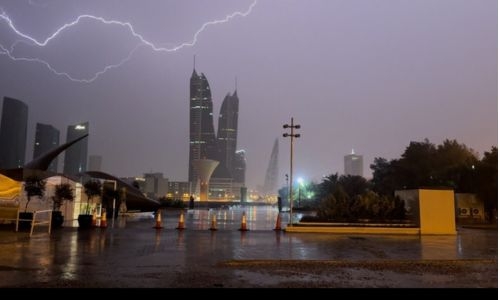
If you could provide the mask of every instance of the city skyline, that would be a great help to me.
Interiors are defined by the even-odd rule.
[[[492,1],[352,1],[259,1],[246,16],[237,15],[227,22],[208,27],[197,36],[197,44],[172,52],[157,52],[141,46],[122,67],[109,70],[92,83],[76,83],[54,74],[43,65],[35,62],[12,61],[4,52],[0,57],[4,79],[0,84],[0,95],[20,99],[29,106],[28,130],[26,158],[31,158],[36,122],[50,124],[61,130],[80,120],[87,120],[93,125],[89,140],[89,151],[103,156],[102,169],[118,176],[133,176],[151,171],[164,173],[171,181],[186,181],[188,177],[189,148],[186,144],[189,134],[186,101],[189,97],[188,81],[191,74],[193,54],[197,56],[197,66],[209,76],[213,101],[213,111],[218,111],[227,92],[234,90],[234,77],[238,76],[238,95],[241,99],[239,118],[238,149],[244,149],[247,165],[246,181],[250,189],[262,184],[269,157],[269,146],[282,132],[282,127],[292,116],[301,126],[301,137],[294,146],[294,176],[317,181],[324,175],[343,171],[343,157],[352,147],[364,154],[364,177],[371,177],[369,166],[375,157],[398,158],[411,141],[421,141],[426,138],[436,145],[446,139],[454,139],[474,149],[480,155],[498,144],[497,63],[497,4]],[[205,22],[224,18],[235,11],[246,12],[253,1],[215,1],[200,3],[194,1],[162,2],[123,1],[118,9],[111,1],[40,1],[48,5],[36,6],[27,1],[0,1],[0,6],[20,30],[42,41],[62,25],[85,13],[130,23],[147,40],[170,47],[191,39]],[[56,68],[86,78],[105,64],[120,62],[138,43],[125,29],[87,20],[67,31],[44,48],[20,42],[4,20],[0,20],[0,44],[9,49],[13,46],[16,55],[47,60]],[[279,185],[284,186],[289,160],[288,141],[280,137]]]

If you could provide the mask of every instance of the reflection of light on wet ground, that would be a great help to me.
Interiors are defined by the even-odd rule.
[[[186,232],[177,238],[183,242],[177,244],[177,249],[186,249],[196,247],[207,247],[213,251],[226,253],[229,249],[233,257],[246,258],[259,258],[263,257],[274,258],[301,259],[356,259],[360,258],[377,259],[450,259],[471,257],[478,258],[496,256],[497,245],[491,242],[497,240],[494,231],[492,235],[487,232],[478,236],[473,231],[461,229],[458,236],[429,236],[401,235],[355,235],[333,234],[289,233],[272,233],[275,226],[278,212],[276,208],[261,206],[235,206],[228,209],[202,209],[190,210],[186,213],[185,222]],[[165,211],[162,215],[165,234],[160,237],[165,238],[173,228],[177,227],[180,211]],[[218,231],[209,236],[208,244],[193,240],[192,231],[201,231],[199,238],[204,236],[203,231],[209,231],[212,215],[216,216],[216,224]],[[147,218],[132,218],[127,220],[127,226],[124,230],[143,227],[145,222],[149,222],[153,225],[154,219],[150,216]],[[247,226],[251,230],[242,236],[238,231],[241,225],[243,211],[246,213]],[[286,226],[288,222],[287,213],[282,213],[282,227]],[[302,213],[294,214],[294,218],[301,218]],[[488,245],[480,250],[481,245]]]
[[[432,236],[420,236],[421,254],[421,259],[441,259],[458,258],[459,256],[457,252],[457,236],[453,235],[443,235],[437,236],[432,235]]]
[[[127,217],[123,227],[118,225],[114,228],[82,230],[67,228],[56,230],[49,236],[44,233],[29,239],[26,233],[0,232],[0,267],[25,269],[5,272],[0,269],[0,287],[17,282],[55,280],[85,280],[90,273],[95,280],[105,280],[117,276],[132,281],[138,278],[148,281],[147,274],[166,272],[174,276],[190,269],[204,267],[210,270],[217,263],[230,260],[288,260],[379,261],[410,260],[497,259],[497,232],[492,230],[459,229],[457,236],[366,235],[313,233],[287,233],[272,230],[276,223],[277,209],[270,207],[237,207],[227,210],[212,209],[188,211],[185,215],[185,230],[176,230],[179,219],[180,211],[162,211],[164,229],[154,230],[155,218],[150,214]],[[250,231],[244,232],[238,231],[244,210]],[[209,231],[211,214],[216,215],[218,231]],[[427,276],[422,282],[443,280],[439,277]],[[119,218],[116,224],[121,224]]]
[[[77,257],[78,253],[78,235],[74,234],[75,235],[71,235],[69,242],[68,256],[68,261],[64,264],[62,264],[62,278],[64,279],[73,280],[71,279],[76,279],[78,261]],[[56,256],[60,253],[55,248],[54,255]]]

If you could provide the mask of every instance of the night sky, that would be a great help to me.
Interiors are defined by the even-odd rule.
[[[245,149],[247,156],[247,186],[253,188],[263,183],[274,140],[280,140],[280,185],[284,185],[289,166],[289,138],[284,139],[282,126],[293,117],[302,127],[294,148],[294,176],[319,181],[322,176],[343,171],[343,156],[354,150],[364,156],[364,176],[371,177],[369,166],[375,157],[398,158],[411,141],[427,139],[438,145],[445,139],[456,139],[482,154],[498,144],[497,69],[497,0],[260,0],[245,18],[238,14],[226,22],[207,26],[197,37],[196,43],[171,52],[155,51],[133,36],[127,27],[86,19],[62,31],[45,46],[39,46],[15,33],[5,20],[0,19],[0,43],[4,50],[0,55],[0,95],[20,99],[29,105],[27,161],[31,160],[36,122],[52,124],[61,131],[61,141],[65,141],[67,125],[90,121],[89,154],[103,155],[103,170],[118,176],[136,176],[148,171],[161,172],[171,180],[186,181],[188,173],[189,139],[189,79],[193,70],[193,56],[196,55],[196,71],[205,73],[211,86],[216,121],[224,95],[235,90],[235,76],[240,101],[238,149]],[[248,12],[253,0],[119,0],[0,0],[0,8],[20,32],[42,42],[63,26],[83,14],[130,23],[138,34],[157,47],[173,48],[185,42],[191,42],[196,32],[207,22],[224,19],[236,11]],[[13,61],[5,52],[6,48],[15,57],[36,58],[48,62],[57,72],[66,72],[75,79],[90,79],[108,65],[118,64],[132,52],[130,59],[120,67],[112,68],[89,83],[76,82],[54,73],[44,64],[34,61]]]

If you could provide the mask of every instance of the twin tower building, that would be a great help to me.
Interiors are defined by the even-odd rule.
[[[245,171],[246,167],[244,150],[237,151],[238,121],[239,101],[236,89],[232,95],[228,93],[224,98],[219,114],[217,135],[215,135],[213,115],[213,107],[211,91],[208,81],[204,74],[198,75],[194,69],[190,81],[189,175],[188,179],[191,193],[198,194],[200,174],[199,160],[211,160],[217,165],[212,174],[210,182],[206,182],[209,199],[228,200],[240,199],[245,183]],[[24,165],[26,147],[28,112],[27,104],[15,99],[5,97],[3,103],[2,117],[0,127],[0,169],[19,168]],[[65,154],[64,173],[73,175],[86,171],[87,157],[87,139],[84,140],[68,149]],[[35,158],[47,151],[59,146],[59,131],[50,125],[37,124],[34,154]],[[71,141],[89,132],[87,122],[75,125],[69,126],[67,140]],[[57,159],[49,170],[57,172]]]
[[[190,81],[190,126],[189,149],[189,183],[193,192],[199,192],[201,198],[204,192],[208,192],[209,199],[228,200],[238,199],[244,197],[245,175],[246,164],[244,150],[237,150],[239,100],[236,89],[232,95],[228,93],[225,97],[221,106],[218,122],[217,136],[215,135],[213,115],[213,104],[210,86],[207,79],[202,72],[199,76],[194,68]],[[204,185],[207,190],[203,191]],[[213,168],[213,173],[209,174]]]

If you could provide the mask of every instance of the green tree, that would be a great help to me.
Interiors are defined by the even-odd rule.
[[[27,201],[25,207],[25,212],[27,212],[27,208],[29,203],[30,203],[31,197],[37,196],[39,197],[43,197],[46,187],[46,181],[35,175],[26,178],[24,186],[24,189],[27,195]]]
[[[446,139],[441,145],[438,145],[436,153],[436,160],[433,173],[436,185],[452,187],[459,192],[472,192],[473,186],[472,178],[473,166],[477,165],[479,161],[476,154],[464,144],[460,144],[455,140],[450,140]]]
[[[85,208],[85,214],[89,215],[91,211],[90,212],[91,206],[90,206],[93,197],[98,196],[101,194],[101,182],[96,180],[88,180],[84,185],[84,191],[87,197],[87,204]]]
[[[360,176],[346,175],[342,175],[338,180],[338,184],[342,186],[344,191],[345,191],[350,198],[354,198],[356,196],[361,195],[369,190],[370,190],[370,185],[369,183],[364,177]]]
[[[479,198],[484,201],[485,206],[490,222],[493,222],[493,211],[498,209],[498,148],[493,146],[490,152],[485,152],[484,156],[478,164],[474,171],[474,181],[476,184],[476,192]]]
[[[429,187],[444,186],[449,187],[461,192],[471,192],[474,188],[474,177],[473,166],[477,165],[479,161],[473,150],[455,140],[445,140],[441,145],[435,146],[426,139],[422,142],[418,142],[412,141],[401,156],[401,158],[390,161],[390,162],[383,158],[376,158],[370,167],[373,171],[373,176],[372,181],[374,191],[383,195],[392,195],[395,189],[414,189],[422,187]]]
[[[389,161],[386,158],[376,157],[370,167],[373,171],[373,175],[371,180],[373,192],[374,191],[379,194],[384,195],[390,195],[394,193],[394,191],[402,187],[397,177],[396,166],[397,160],[393,160]]]
[[[436,152],[436,148],[434,144],[430,143],[428,139],[426,139],[422,142],[418,142],[412,141],[408,147],[405,150],[400,159],[395,164],[397,176],[401,180],[400,185],[404,188],[413,189],[425,186],[433,186],[434,182],[433,171],[435,170]]]
[[[53,198],[53,210],[56,211],[60,210],[63,200],[72,201],[74,200],[74,191],[70,184],[66,183],[62,183],[55,186],[55,194]]]
[[[335,190],[338,183],[338,181],[339,177],[337,173],[326,176],[324,176],[321,183],[318,186],[318,197],[321,199],[325,198],[334,193]]]

